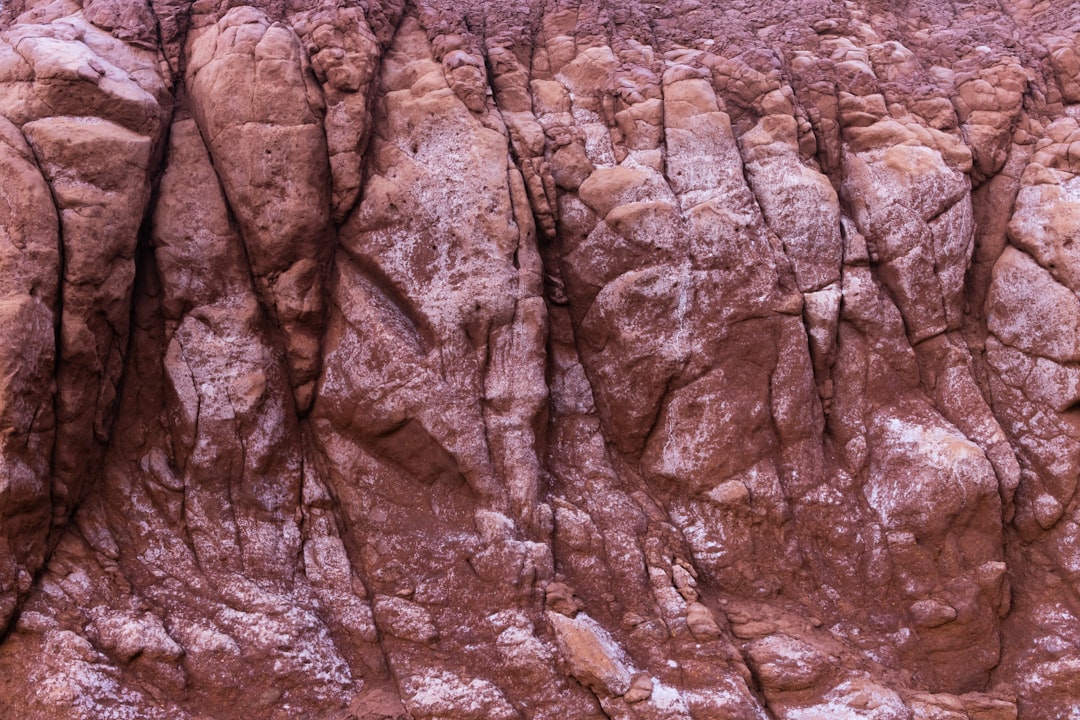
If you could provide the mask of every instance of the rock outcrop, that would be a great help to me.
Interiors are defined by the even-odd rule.
[[[1080,715],[1080,2],[963,2],[636,0],[4,0],[0,5],[0,717],[39,719],[350,718],[354,720],[813,720],[1047,720]]]

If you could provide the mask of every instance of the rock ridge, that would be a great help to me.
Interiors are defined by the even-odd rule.
[[[1080,715],[1080,3],[1073,0],[718,2],[714,0],[6,0],[0,4],[0,716],[32,718],[315,718],[364,720],[701,719],[1045,720]]]

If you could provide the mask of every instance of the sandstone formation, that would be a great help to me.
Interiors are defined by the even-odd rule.
[[[0,718],[50,719],[655,720],[1047,720],[1080,716],[1080,1],[718,0],[3,0],[0,4]]]

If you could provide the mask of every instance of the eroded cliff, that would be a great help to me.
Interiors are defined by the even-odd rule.
[[[0,16],[0,715],[13,718],[324,718],[444,720],[724,719],[1039,720],[1080,715],[1080,2],[1066,0],[969,2],[634,0],[6,0]]]

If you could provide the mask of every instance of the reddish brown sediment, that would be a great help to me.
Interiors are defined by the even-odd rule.
[[[0,717],[36,719],[669,720],[1049,720],[1080,712],[1080,3],[680,0],[4,0],[0,21]]]

